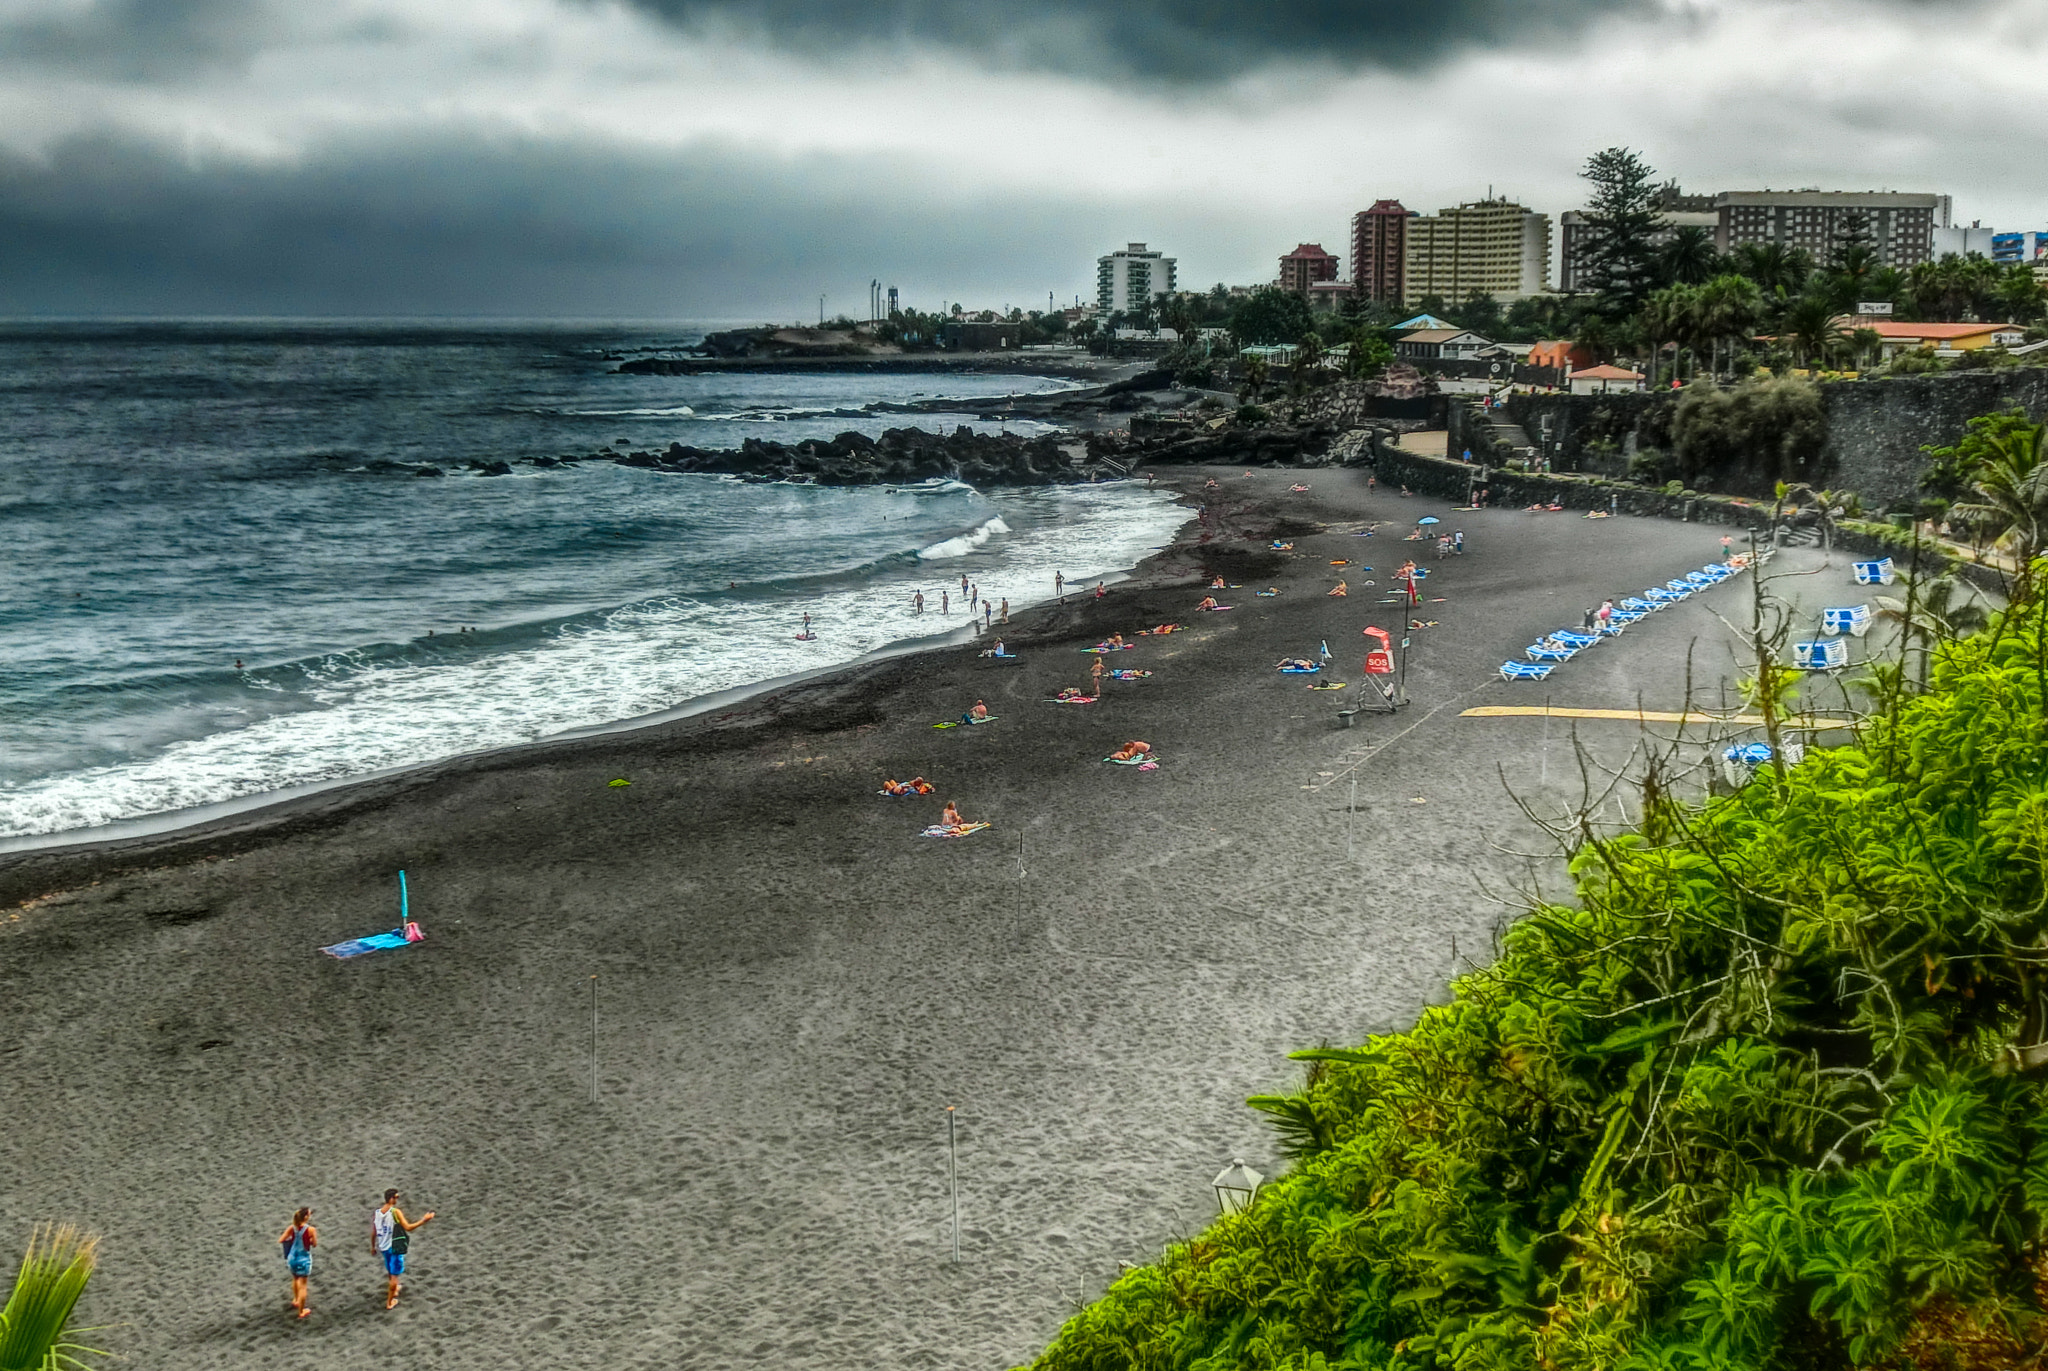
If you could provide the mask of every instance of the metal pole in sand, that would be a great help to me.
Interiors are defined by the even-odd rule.
[[[957,1264],[960,1259],[960,1220],[957,1178],[956,1108],[950,1105],[945,1108],[948,1128],[949,1162],[949,1184],[951,1195],[952,1217],[952,1261]]]
[[[596,1105],[598,1101],[598,977],[594,974],[590,977],[591,995],[591,1021],[592,1025],[591,1040],[591,1104]]]
[[[1539,781],[1539,789],[1547,785],[1547,768],[1548,736],[1550,725],[1550,697],[1546,696],[1540,760]]]
[[[1346,824],[1347,836],[1347,861],[1354,860],[1354,844],[1357,780],[1355,772],[1350,780],[1350,801]]]

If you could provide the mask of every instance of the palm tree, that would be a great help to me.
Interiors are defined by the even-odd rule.
[[[1918,578],[1901,573],[1906,598],[1876,596],[1880,616],[1899,624],[1904,653],[1917,656],[1916,679],[1924,684],[1933,647],[1983,629],[1990,619],[1984,604],[1952,573]]]
[[[1785,312],[1782,326],[1785,333],[1790,336],[1803,362],[1824,361],[1827,354],[1845,334],[1833,301],[1822,294],[1808,294],[1793,302]]]
[[[1659,271],[1668,282],[1683,285],[1699,285],[1712,278],[1719,264],[1719,256],[1715,249],[1713,235],[1706,227],[1687,225],[1676,228],[1671,239],[1658,251]]]
[[[1986,432],[1985,443],[1990,450],[1971,485],[1978,499],[1952,506],[1952,513],[1987,529],[2010,547],[2018,573],[2012,580],[2015,600],[2027,594],[2033,579],[2028,573],[2031,564],[2048,546],[2048,465],[2042,459],[2044,425],[2019,423],[1997,432]]]
[[[1242,371],[1244,383],[1239,396],[1245,403],[1256,404],[1269,378],[1269,367],[1264,357],[1254,356],[1245,360]]]
[[[56,1371],[63,1367],[85,1367],[78,1354],[106,1356],[113,1354],[74,1342],[75,1335],[95,1330],[73,1327],[70,1318],[96,1265],[97,1239],[71,1226],[46,1226],[35,1229],[8,1302],[0,1312],[0,1367],[8,1371]]]
[[[1323,368],[1325,350],[1322,338],[1315,331],[1311,330],[1304,333],[1296,345],[1292,367],[1292,388],[1295,394],[1299,395],[1316,382],[1316,375]]]
[[[1731,363],[1734,344],[1753,335],[1762,313],[1761,291],[1753,280],[1739,274],[1726,274],[1699,288],[1696,305],[1698,313],[1694,322],[1695,336],[1708,341],[1714,353],[1709,367],[1717,377],[1721,374],[1720,344],[1729,342]]]
[[[1782,291],[1788,294],[1795,294],[1803,289],[1812,271],[1811,259],[1803,251],[1773,242],[1740,244],[1733,255],[1736,272],[1754,281],[1762,292]]]

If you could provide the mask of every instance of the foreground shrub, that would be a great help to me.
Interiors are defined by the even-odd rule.
[[[1302,1090],[1253,1102],[1273,1115],[1294,1165],[1254,1205],[1125,1277],[1071,1321],[1037,1363],[1047,1371],[1635,1368],[2007,1367],[2040,1354],[2040,1249],[2048,1203],[2048,733],[2048,660],[2039,595],[1973,637],[1936,646],[1926,690],[1892,684],[1854,746],[1826,751],[1701,808],[1656,800],[1639,833],[1582,840],[1572,859],[1578,902],[1537,907],[1509,929],[1496,964],[1458,979],[1451,1003],[1426,1011],[1413,1029],[1348,1049],[1311,1050]]]

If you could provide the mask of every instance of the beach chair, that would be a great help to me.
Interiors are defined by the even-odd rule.
[[[1544,680],[1554,669],[1553,665],[1530,662],[1507,661],[1503,663],[1500,669],[1501,678],[1506,681],[1525,680]]]
[[[1852,564],[1856,583],[1860,585],[1892,585],[1896,578],[1896,570],[1892,559],[1888,557],[1877,561],[1859,561]]]
[[[1712,587],[1716,582],[1702,572],[1696,571],[1687,573],[1683,579],[1696,590],[1704,590]]]
[[[1862,637],[1868,633],[1871,620],[1871,610],[1868,604],[1849,607],[1831,607],[1823,609],[1823,633],[1830,635],[1846,635]]]
[[[1644,598],[1651,602],[1657,608],[1662,608],[1678,602],[1686,598],[1686,594],[1675,593],[1663,587],[1654,587],[1645,592]]]
[[[1619,614],[1612,614],[1608,623],[1599,624],[1596,631],[1601,638],[1619,637],[1625,630],[1627,621]]]
[[[1610,616],[1611,622],[1625,626],[1638,622],[1647,617],[1651,611],[1649,607],[1640,610],[1624,607],[1627,602],[1623,602],[1611,611]]]
[[[1838,637],[1793,643],[1794,665],[1801,669],[1814,671],[1837,670],[1848,665],[1848,644],[1842,639]]]
[[[1559,663],[1569,661],[1579,649],[1567,646],[1554,646],[1542,643],[1530,645],[1527,651],[1528,658],[1536,662]]]
[[[1716,584],[1731,578],[1736,574],[1734,569],[1722,564],[1709,564],[1701,569],[1698,574],[1705,577],[1711,582]]]
[[[1599,635],[1564,629],[1554,631],[1550,636],[1551,640],[1563,643],[1578,649],[1582,649],[1595,645],[1599,640]]]
[[[1629,597],[1619,602],[1619,608],[1624,611],[1642,617],[1654,612],[1662,606],[1650,600],[1639,597]]]
[[[1696,591],[1696,587],[1683,580],[1675,578],[1665,583],[1665,588],[1681,599],[1688,597]]]

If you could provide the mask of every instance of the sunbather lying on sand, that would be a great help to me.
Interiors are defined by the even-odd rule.
[[[1158,625],[1150,629],[1144,629],[1138,630],[1138,636],[1165,635],[1180,630],[1183,626],[1171,623]]]
[[[1271,550],[1282,551],[1292,550],[1294,543],[1290,541],[1275,541],[1270,544]]]
[[[1284,671],[1313,671],[1317,669],[1317,664],[1309,659],[1294,657],[1280,659],[1275,668]]]
[[[1346,582],[1342,581],[1325,594],[1331,597],[1348,597],[1348,586]]]
[[[1151,745],[1147,742],[1132,740],[1110,755],[1110,760],[1119,762],[1128,761],[1140,756],[1149,756],[1152,751]]]
[[[932,793],[935,788],[922,777],[918,775],[909,782],[900,782],[892,778],[884,780],[883,787],[884,792],[893,796],[905,796],[922,795]]]
[[[1061,689],[1055,698],[1062,702],[1080,702],[1091,701],[1098,697],[1086,694],[1077,688],[1069,686]]]

